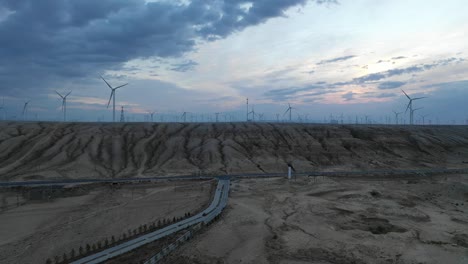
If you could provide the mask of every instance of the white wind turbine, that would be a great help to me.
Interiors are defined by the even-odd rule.
[[[288,102],[288,107],[286,111],[284,112],[283,116],[287,113],[289,112],[289,120],[291,123],[292,119],[292,109],[296,109],[292,107],[291,106]]]
[[[410,112],[411,116],[414,116],[414,112],[417,112],[415,111],[425,108],[423,107],[419,107],[421,108],[411,109],[411,114]]]
[[[395,124],[398,125],[399,124],[398,119],[399,115],[403,113],[401,112],[392,111],[395,115]]]
[[[27,108],[30,101],[31,100],[29,100],[25,102],[24,105],[22,113],[23,120],[25,120],[25,118],[27,114]]]
[[[152,111],[148,111],[148,113],[150,117],[151,122],[153,122],[153,117],[156,112],[157,111],[150,112]]]
[[[255,117],[256,113],[255,112],[253,104],[252,107],[252,111],[248,113],[249,115],[252,114],[252,121],[255,122]]]
[[[181,116],[183,119],[184,124],[186,121],[187,113],[191,113],[189,112],[185,112],[185,110]]]
[[[71,94],[72,91],[69,92],[65,95],[64,96],[59,93],[56,91],[55,91],[62,99],[62,111],[64,115],[63,119],[65,123],[66,121],[66,101],[67,97]]]
[[[420,116],[422,119],[422,124],[425,125],[425,121],[426,117],[427,117],[431,114],[426,114],[424,115],[420,115]]]
[[[101,75],[101,78],[107,85],[111,90],[111,92],[109,100],[107,107],[108,109],[110,104],[110,103],[113,98],[113,122],[115,122],[115,92],[117,89],[127,85],[129,84],[127,83],[116,87],[112,87]]]
[[[417,100],[422,99],[427,97],[425,97],[411,98],[403,89],[402,91],[409,100],[409,102],[406,109],[405,114],[408,110],[409,108],[410,112],[410,125],[413,125],[414,121],[413,114],[415,110],[413,112],[413,106],[412,104],[414,100]]]

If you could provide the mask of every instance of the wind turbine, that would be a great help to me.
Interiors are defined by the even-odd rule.
[[[425,119],[428,115],[429,117],[429,114],[424,114],[426,115],[420,115],[421,119],[422,117],[423,125],[425,125]]]
[[[55,91],[62,99],[62,111],[64,115],[64,123],[66,120],[66,102],[67,96],[69,96],[72,91],[71,91],[64,96],[59,93],[56,91]]]
[[[399,124],[398,120],[398,116],[403,113],[401,112],[392,111],[395,115],[395,124],[398,125]]]
[[[27,108],[30,101],[31,100],[29,100],[25,102],[24,105],[22,113],[23,119],[24,121],[25,119],[26,114],[27,116]]]
[[[180,116],[183,118],[185,124],[186,120],[187,113],[190,113],[188,112],[182,112],[184,113]]]
[[[218,122],[218,118],[220,113],[218,112],[215,113],[216,117],[215,121],[216,119],[216,122]]]
[[[247,114],[252,114],[252,121],[255,121],[255,116],[256,114],[255,113],[254,106],[252,106],[252,111]]]
[[[415,111],[425,108],[423,107],[419,107],[421,108],[411,109],[411,114],[410,112],[411,116],[412,117],[413,117]],[[412,118],[410,119],[413,120]]]
[[[247,117],[246,121],[248,122],[249,120],[248,116],[249,118],[249,100],[250,99],[246,98],[247,112]]]
[[[260,113],[262,114],[258,114],[259,120],[260,121],[262,121],[264,116],[264,113]]]
[[[150,116],[151,122],[153,122],[153,117],[156,112],[157,111],[150,112],[149,110],[148,113]]]
[[[283,116],[287,113],[289,112],[289,120],[291,123],[292,119],[292,109],[295,109],[292,107],[291,106],[288,102],[288,107],[286,111],[284,112]]]
[[[113,99],[113,122],[115,122],[115,92],[117,89],[127,85],[129,84],[127,83],[116,87],[112,87],[102,76],[100,76],[101,78],[107,85],[111,90],[111,92],[109,100],[107,107],[108,109],[111,101],[111,99]]]
[[[412,108],[413,106],[412,104],[414,100],[417,100],[422,99],[427,97],[425,97],[411,98],[403,89],[402,91],[409,100],[409,102],[406,109],[405,114],[408,110],[409,108],[410,112],[410,123],[412,126],[414,122],[412,121],[414,120],[413,115],[414,112]]]

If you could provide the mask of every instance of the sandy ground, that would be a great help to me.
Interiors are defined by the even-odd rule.
[[[160,182],[152,184],[130,184],[119,186],[100,185],[96,186],[85,186],[74,188],[50,198],[41,199],[25,191],[21,193],[0,189],[0,197],[2,201],[0,215],[0,263],[13,263],[30,264],[44,263],[49,256],[52,260],[55,255],[62,256],[65,252],[69,253],[73,247],[77,253],[80,245],[84,247],[88,243],[95,243],[99,240],[103,241],[113,235],[117,237],[131,229],[165,218],[180,217],[189,212],[194,213],[209,203],[213,181],[189,181],[185,182]]]
[[[276,263],[280,264],[325,263],[449,263],[468,264],[468,175],[431,178],[426,180],[335,180],[327,178],[305,179],[289,182],[285,179],[242,180],[233,182],[228,206],[221,219],[205,231],[173,253],[165,263]]]
[[[417,167],[443,167],[456,168],[468,166],[468,126],[399,126],[327,125],[272,123],[85,123],[22,123],[0,122],[0,181],[41,179],[88,178],[102,178],[192,174],[197,172],[219,174],[277,172],[286,170],[288,163],[292,163],[297,171],[326,170],[412,168]]]

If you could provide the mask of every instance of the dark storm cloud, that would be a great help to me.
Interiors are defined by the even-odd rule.
[[[460,63],[465,60],[462,58],[455,58],[450,58],[444,59],[435,61],[433,63],[423,64],[414,65],[409,67],[403,68],[397,68],[382,72],[374,73],[366,75],[353,79],[353,83],[358,84],[362,84],[368,82],[373,82],[392,77],[407,74],[411,74],[421,72],[435,68],[441,66],[446,66],[453,63]]]
[[[406,82],[396,81],[386,81],[388,82],[383,82],[378,85],[378,88],[381,89],[393,89],[398,88],[406,84]]]
[[[343,93],[342,98],[346,100],[344,101],[350,101],[354,99],[354,95],[357,93],[349,92],[344,94]]]
[[[335,62],[348,60],[353,58],[357,56],[353,55],[350,55],[348,56],[344,56],[331,59],[325,60],[323,60],[317,63],[317,65],[321,65],[330,63],[334,63]]]
[[[398,95],[394,93],[378,93],[368,92],[361,96],[364,98],[386,98],[395,97]]]
[[[437,88],[441,90],[442,91],[445,89],[466,89],[464,90],[468,91],[468,80],[459,80],[461,81],[446,82],[433,84],[424,86],[424,88]]]
[[[0,79],[2,92],[9,92],[14,95],[19,89],[38,90],[65,79],[88,78],[108,69],[119,69],[124,62],[137,58],[158,57],[163,58],[180,56],[194,49],[197,40],[208,40],[224,38],[247,27],[263,23],[272,17],[284,16],[284,11],[291,7],[305,4],[307,0],[280,1],[263,0],[255,1],[233,0],[228,1],[216,0],[211,1],[195,0],[185,5],[178,1],[160,1],[147,3],[143,0],[20,0],[1,0],[0,6],[3,16],[0,22],[0,55],[2,59],[0,63]],[[251,4],[250,8],[244,9],[242,4]],[[314,3],[334,2],[318,0]]]
[[[197,64],[198,66],[198,63],[192,60],[190,60],[188,61],[183,63],[175,64],[172,65],[173,68],[170,68],[170,70],[180,72],[186,72],[194,69]]]
[[[302,97],[314,97],[330,93],[336,92],[336,91],[325,86],[317,85],[311,84],[313,85],[307,85],[300,87],[292,87],[279,89],[269,90],[263,94],[266,98],[271,99],[274,101],[284,101],[289,99],[296,98],[300,95]]]
[[[264,95],[268,97],[280,96],[289,95],[293,95],[298,93],[301,92],[313,90],[324,87],[317,85],[308,85],[310,86],[300,87],[296,87],[277,89],[266,91]]]

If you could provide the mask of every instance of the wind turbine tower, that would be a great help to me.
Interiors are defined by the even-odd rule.
[[[216,124],[218,122],[218,118],[220,113],[218,111],[216,114],[215,112],[216,118]]]
[[[112,87],[101,75],[101,78],[107,85],[111,90],[111,92],[109,100],[107,107],[108,109],[109,107],[110,103],[113,98],[113,122],[115,122],[115,92],[117,89],[125,86],[129,84],[127,83],[116,87]]]
[[[425,97],[411,98],[403,89],[402,91],[409,100],[409,102],[406,109],[405,114],[408,110],[409,108],[410,112],[410,125],[413,125],[414,123],[414,116],[413,114],[415,110],[413,112],[413,106],[412,104],[414,100],[417,100],[422,99],[427,97]]]
[[[56,91],[55,91],[62,99],[62,111],[64,115],[63,120],[65,123],[66,121],[66,101],[67,97],[71,94],[72,91],[71,91],[65,95],[64,96],[59,93]]]

